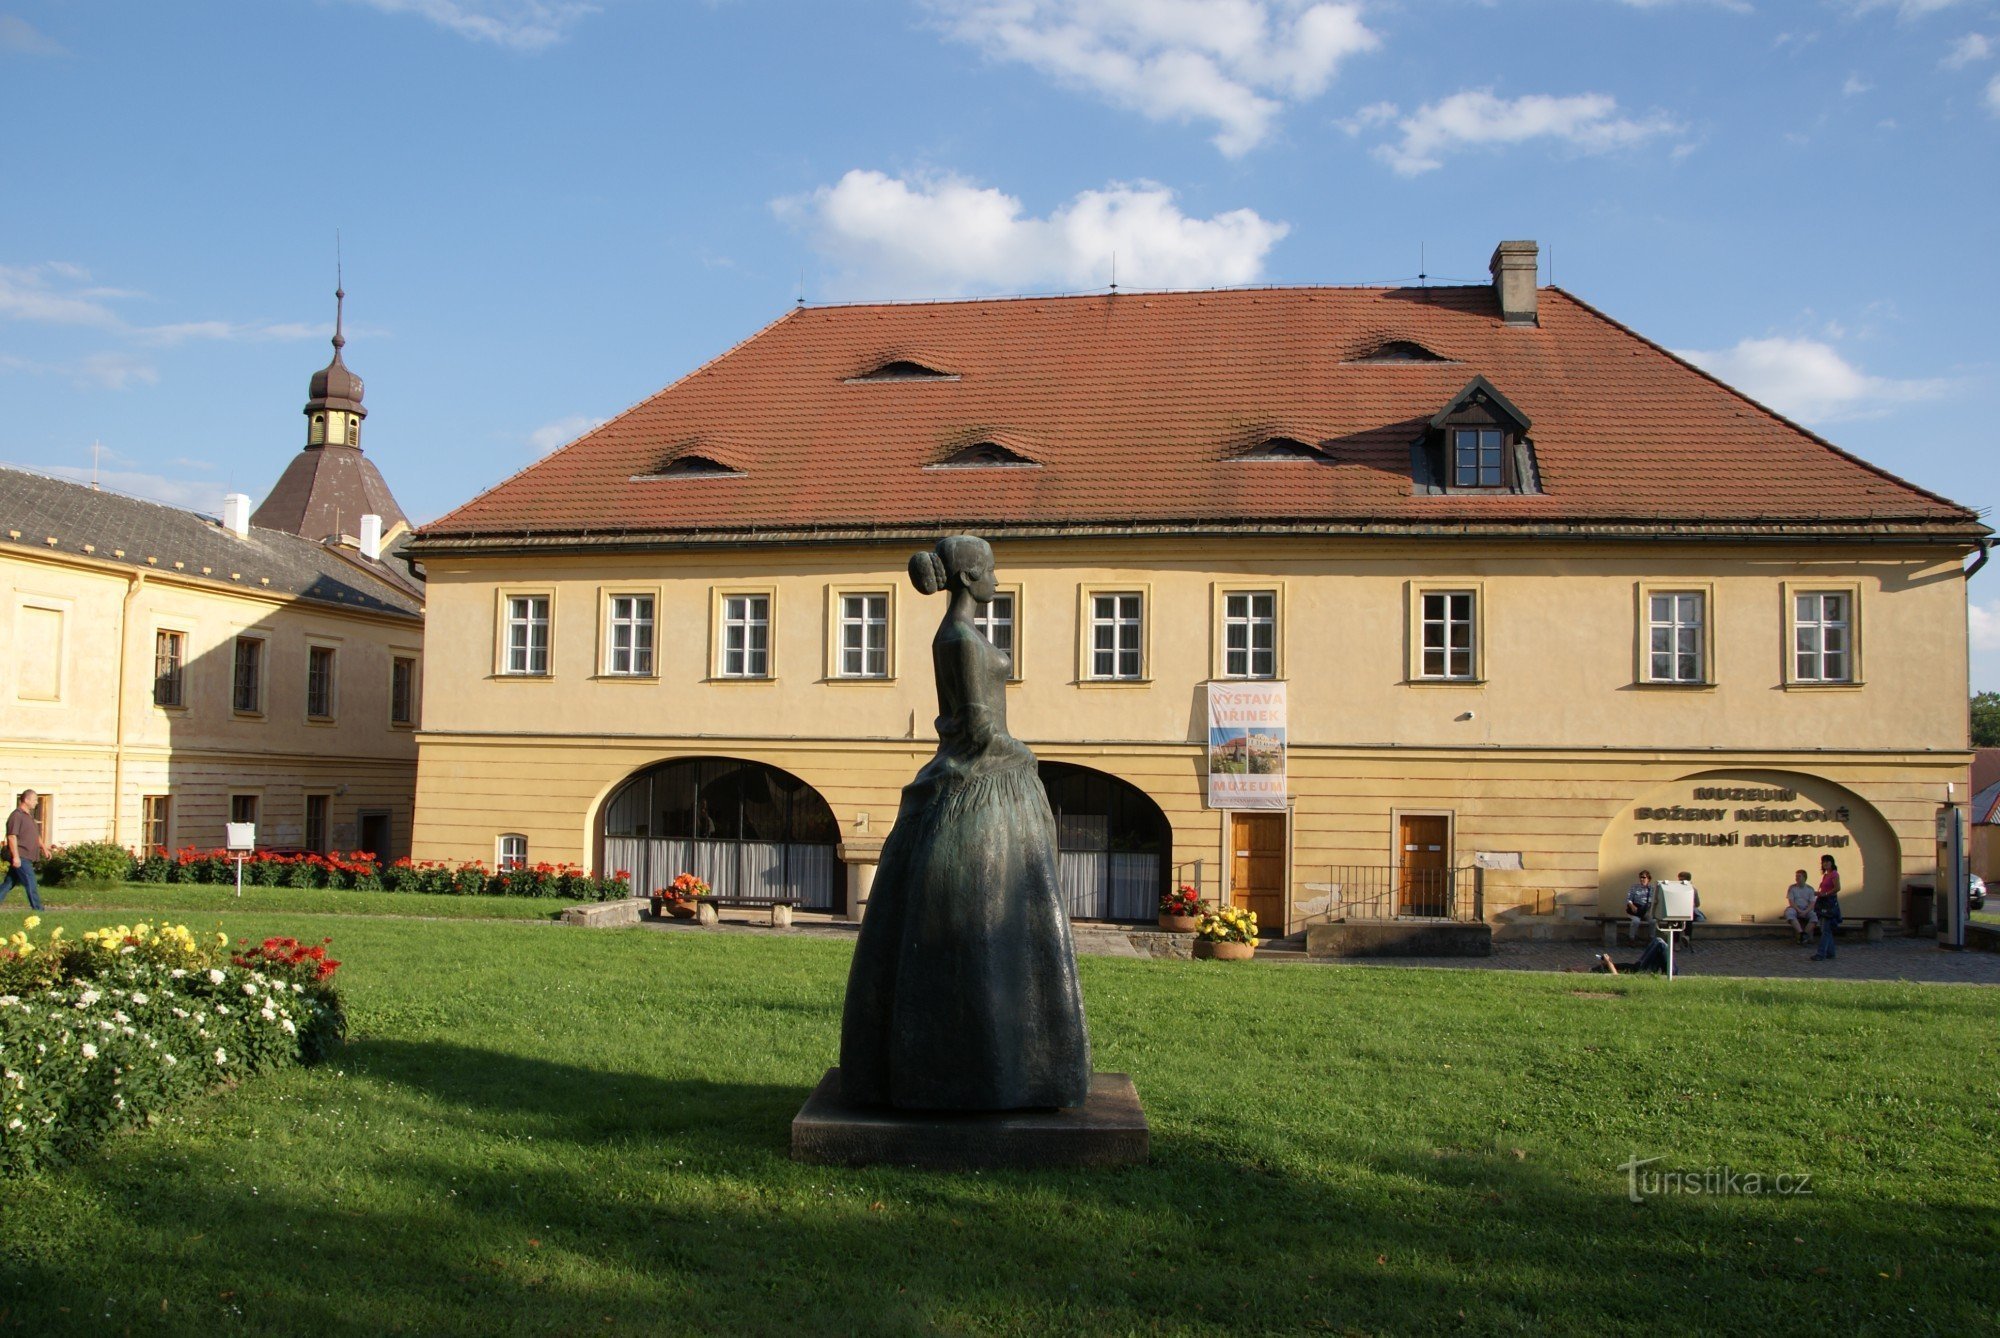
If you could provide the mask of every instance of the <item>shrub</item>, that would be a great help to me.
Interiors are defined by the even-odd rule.
[[[49,857],[38,868],[38,873],[47,881],[64,886],[99,889],[129,880],[133,875],[134,857],[126,849],[112,842],[82,842],[51,851]]]
[[[483,864],[475,861],[459,865],[452,874],[448,891],[457,895],[471,896],[484,894],[488,891],[489,875]]]
[[[138,861],[134,873],[135,882],[163,884],[170,881],[174,866],[163,849],[155,848]]]
[[[1204,915],[1196,931],[1197,937],[1204,940],[1251,943],[1256,940],[1258,925],[1256,914],[1239,906],[1224,906]]]
[[[263,887],[278,886],[283,864],[276,858],[260,852],[245,865],[244,876],[246,884]]]
[[[631,896],[632,892],[629,872],[625,870],[617,870],[611,875],[600,877],[597,881],[597,899],[603,901],[624,899]]]

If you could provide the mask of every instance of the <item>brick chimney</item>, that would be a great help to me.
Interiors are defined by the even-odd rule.
[[[222,520],[225,529],[239,539],[247,539],[250,520],[250,499],[246,494],[232,493],[224,497]]]
[[[1534,240],[1512,240],[1499,242],[1489,262],[1489,269],[1504,321],[1510,325],[1537,325],[1538,246]]]

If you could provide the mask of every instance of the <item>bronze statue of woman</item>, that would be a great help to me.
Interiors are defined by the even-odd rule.
[[[920,1110],[988,1111],[1082,1106],[1089,1094],[1092,1070],[1070,925],[1058,888],[1054,821],[1032,752],[1007,732],[1004,695],[1011,662],[973,623],[974,610],[996,598],[993,551],[977,536],[953,536],[911,557],[911,580],[925,595],[948,589],[950,603],[931,647],[939,702],[937,752],[903,791],[898,818],[884,845],[850,972],[843,1016],[840,1083],[845,1102]]]

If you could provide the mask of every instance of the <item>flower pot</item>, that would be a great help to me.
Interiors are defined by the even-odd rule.
[[[1164,930],[1181,933],[1192,933],[1198,927],[1200,919],[1199,915],[1179,915],[1162,913],[1157,916],[1159,927]]]
[[[1254,956],[1256,944],[1244,942],[1208,940],[1197,940],[1194,945],[1194,956],[1201,959],[1228,960],[1251,960]]]
[[[692,919],[696,917],[697,911],[695,905],[689,902],[674,902],[668,904],[666,909],[669,916],[678,919]]]

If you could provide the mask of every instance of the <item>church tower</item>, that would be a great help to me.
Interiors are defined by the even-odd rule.
[[[363,380],[344,364],[344,286],[336,288],[336,322],[331,363],[312,375],[304,411],[307,421],[307,442],[251,517],[254,526],[286,531],[317,541],[359,534],[362,515],[380,515],[384,541],[410,526],[376,466],[362,455],[361,430],[366,414]]]

